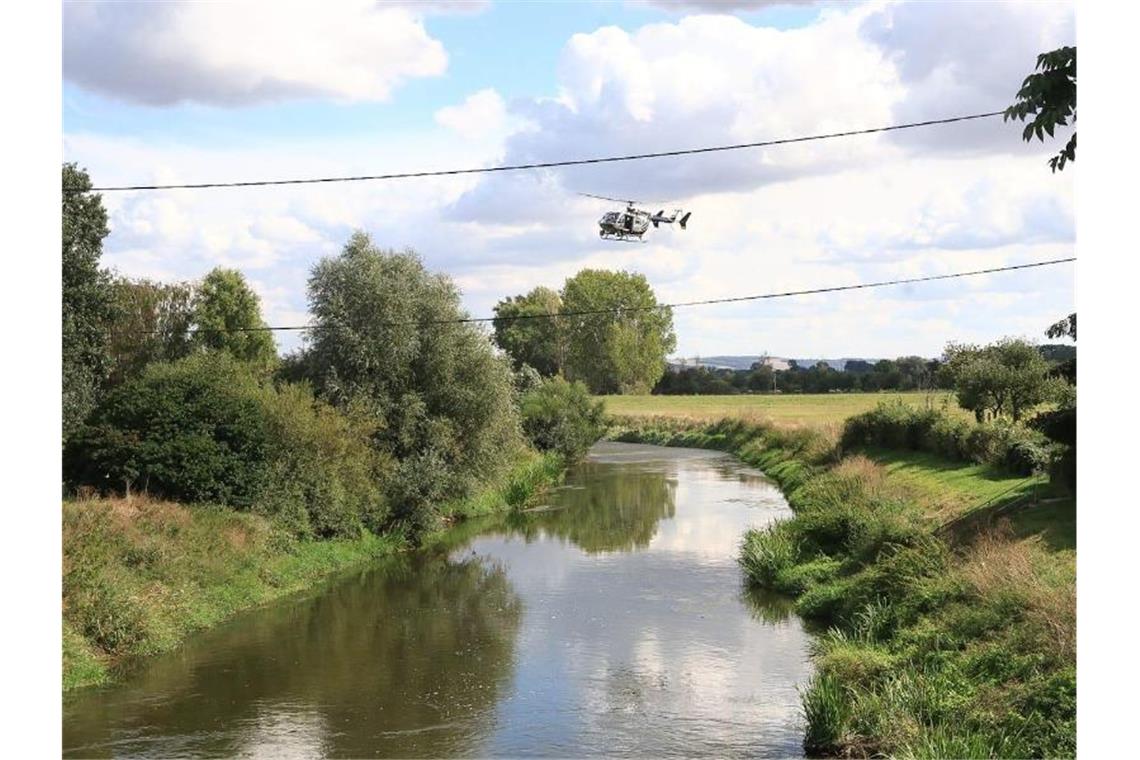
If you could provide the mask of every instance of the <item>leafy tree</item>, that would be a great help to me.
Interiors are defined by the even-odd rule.
[[[113,386],[139,376],[148,364],[163,361],[174,361],[190,354],[192,348],[191,337],[193,288],[190,283],[162,283],[144,279],[134,280],[122,277],[114,280],[112,287],[114,310],[109,332],[109,349],[111,364],[109,382]]]
[[[546,377],[558,374],[562,369],[566,350],[564,333],[559,319],[541,317],[528,319],[529,316],[557,314],[561,309],[561,298],[555,290],[539,286],[526,294],[503,299],[494,307],[494,342],[510,356],[516,370],[526,363]]]
[[[456,287],[447,276],[428,272],[415,252],[378,249],[365,233],[355,233],[338,256],[324,259],[314,267],[308,285],[310,309],[316,328],[310,334],[305,358],[292,364],[305,371],[323,396],[344,409],[354,404],[367,409],[378,424],[373,446],[400,461],[391,482],[392,518],[414,533],[430,525],[429,506],[441,499],[463,495],[475,482],[500,472],[509,459],[508,452],[520,441],[509,365],[495,355],[487,335],[474,325],[455,321],[465,317]]]
[[[557,451],[569,462],[578,461],[603,433],[604,408],[601,402],[592,399],[587,388],[581,382],[569,382],[561,377],[553,377],[522,397],[521,406],[522,428],[534,446],[542,451]]]
[[[603,313],[564,317],[568,337],[566,373],[569,378],[583,381],[593,393],[644,393],[649,391],[665,372],[665,358],[676,346],[671,309],[660,306],[646,278],[641,274],[585,269],[566,281],[562,294],[564,313],[599,311]]]
[[[1065,126],[1076,121],[1076,47],[1065,46],[1039,55],[1037,59],[1036,72],[1026,77],[1016,97],[1017,101],[1004,111],[1004,120],[1016,119],[1024,122],[1029,116],[1033,116],[1023,131],[1023,139],[1028,142],[1035,136],[1043,142],[1046,132],[1052,139],[1056,126]],[[1063,170],[1067,162],[1075,162],[1076,136],[1075,130],[1066,145],[1049,163],[1053,171]]]
[[[94,406],[108,369],[106,328],[111,316],[112,304],[109,275],[99,267],[103,240],[109,232],[106,213],[100,195],[89,192],[92,184],[87,173],[71,162],[62,166],[62,200],[62,402],[64,439],[77,428]]]
[[[1050,326],[1046,332],[1048,338],[1055,339],[1068,336],[1074,343],[1077,339],[1077,314],[1074,312]]]
[[[1008,338],[984,347],[949,344],[945,353],[945,363],[957,394],[960,406],[973,411],[980,421],[987,412],[994,416],[1007,416],[1016,422],[1034,407],[1057,396],[1060,390],[1057,380],[1050,376],[1051,365],[1031,342]]]
[[[272,365],[276,359],[276,347],[271,333],[263,329],[266,325],[261,316],[259,298],[248,285],[240,271],[218,267],[207,274],[196,289],[193,300],[192,317],[195,329],[192,342],[195,347],[225,352],[242,361],[265,367]]]

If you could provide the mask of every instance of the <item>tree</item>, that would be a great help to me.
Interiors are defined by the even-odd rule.
[[[100,195],[89,192],[92,185],[88,174],[72,162],[62,166],[62,367],[62,405],[64,438],[74,431],[94,407],[108,369],[106,328],[111,316],[112,306],[109,275],[99,267],[103,240],[109,232],[106,213]]]
[[[580,382],[569,382],[560,377],[552,377],[523,396],[520,403],[523,430],[534,446],[541,451],[555,451],[562,455],[568,463],[579,460],[603,433],[605,416],[602,402],[591,399],[588,389]]]
[[[271,333],[263,329],[266,325],[261,316],[259,298],[248,285],[240,271],[218,267],[207,274],[195,290],[192,309],[192,319],[195,329],[192,342],[195,347],[224,352],[241,361],[265,367],[272,365],[276,359],[276,347]]]
[[[468,316],[460,307],[459,292],[448,276],[428,272],[414,251],[399,252],[377,248],[366,234],[357,231],[338,256],[323,259],[313,268],[308,285],[309,302],[315,328],[309,333],[306,357],[295,365],[305,371],[321,394],[338,406],[362,408],[376,420],[379,430],[373,437],[374,446],[399,461],[390,489],[394,520],[414,533],[430,525],[429,504],[465,494],[473,484],[501,472],[520,436],[508,362],[496,356],[486,334],[476,325],[457,321]]]
[[[112,282],[113,304],[113,318],[109,331],[110,368],[108,382],[112,387],[139,376],[147,365],[156,362],[171,362],[189,355],[192,349],[191,336],[193,289],[190,283],[162,283],[145,279],[133,280],[121,276]]]
[[[1036,72],[1026,78],[1016,96],[1017,101],[1004,111],[1003,120],[1015,119],[1023,121],[1032,114],[1032,119],[1024,128],[1022,136],[1025,141],[1031,141],[1034,137],[1043,142],[1046,132],[1052,139],[1056,126],[1064,126],[1076,121],[1076,47],[1065,46],[1050,52],[1040,54],[1037,59]],[[1067,162],[1075,162],[1076,136],[1075,130],[1066,145],[1049,163],[1053,171],[1063,170]]]
[[[1036,406],[1057,396],[1060,390],[1057,379],[1050,376],[1051,365],[1041,354],[1035,345],[1024,340],[1007,338],[983,347],[950,344],[946,349],[944,361],[957,395],[960,406],[973,411],[980,421],[987,412],[994,416],[1009,416],[1015,423]]]
[[[532,316],[557,314],[561,309],[561,298],[557,292],[549,288],[539,286],[526,294],[503,299],[495,306],[494,335],[495,343],[511,357],[514,368],[519,369],[523,364],[533,366],[544,378],[561,373],[565,358],[565,337],[559,319],[542,316],[527,318]]]
[[[1074,312],[1050,326],[1046,332],[1046,336],[1052,339],[1064,337],[1068,337],[1075,342],[1077,339],[1077,314]]]
[[[564,317],[567,334],[566,374],[569,378],[583,381],[593,393],[647,393],[664,373],[666,356],[677,347],[670,308],[660,306],[646,278],[641,274],[585,269],[566,281],[562,293],[563,313],[603,312]]]

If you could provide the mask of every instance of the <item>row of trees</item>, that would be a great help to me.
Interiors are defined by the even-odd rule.
[[[276,346],[261,317],[259,299],[238,270],[215,268],[198,282],[165,283],[117,276],[101,267],[102,242],[108,233],[107,218],[100,196],[84,191],[92,187],[88,175],[73,164],[63,165],[63,187],[78,191],[64,193],[62,215],[62,281],[63,427],[64,440],[75,431],[105,393],[138,376],[149,363],[178,360],[197,353],[221,351],[268,372],[276,360]]]
[[[539,286],[527,293],[503,299],[495,306],[494,341],[510,358],[516,370],[528,365],[545,377],[560,375],[574,381],[582,381],[594,394],[647,393],[665,372],[667,355],[677,347],[671,309],[660,305],[646,278],[642,274],[587,269],[566,280],[561,291]]]
[[[816,393],[896,390],[924,390],[945,386],[939,371],[942,362],[913,356],[874,362],[850,359],[843,370],[836,370],[823,361],[809,367],[801,367],[793,360],[788,370],[777,370],[759,361],[748,370],[719,370],[703,367],[683,368],[665,373],[653,388],[653,394],[689,395],[781,392],[786,393]]]
[[[533,381],[515,373],[481,327],[466,321],[457,288],[447,276],[429,272],[414,251],[381,250],[363,233],[354,234],[339,255],[323,259],[313,268],[307,287],[313,326],[302,349],[281,361],[263,321],[257,297],[237,271],[217,269],[197,283],[162,283],[116,277],[98,267],[107,218],[98,195],[78,191],[64,197],[64,475],[69,487],[123,492],[138,487],[167,498],[195,502],[209,501],[267,513],[301,536],[317,537],[397,530],[414,538],[432,527],[439,507],[500,476],[527,444],[576,458],[600,435],[600,408],[581,383]],[[83,191],[91,186],[83,171],[65,165],[64,182]]]

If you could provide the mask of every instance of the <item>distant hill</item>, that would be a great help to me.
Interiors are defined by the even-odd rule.
[[[669,360],[670,369],[676,369],[681,366],[690,367],[700,366],[715,369],[748,370],[763,357],[759,355],[715,355],[695,357],[677,357]],[[812,367],[821,361],[825,362],[834,369],[842,371],[848,362],[861,357],[847,357],[836,359],[796,359],[781,357],[770,356],[767,358],[775,363],[795,361],[799,367]],[[865,358],[861,360],[873,363],[879,359],[871,358]],[[777,364],[777,369],[782,368]]]

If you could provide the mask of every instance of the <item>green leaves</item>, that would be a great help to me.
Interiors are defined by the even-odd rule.
[[[1065,126],[1076,120],[1076,47],[1063,47],[1056,50],[1040,54],[1037,59],[1037,73],[1027,76],[1016,96],[1018,101],[1005,110],[1002,119],[1024,121],[1032,115],[1032,120],[1023,128],[1022,139],[1028,142],[1035,137],[1043,143],[1046,134],[1053,139],[1057,126]],[[1067,162],[1075,161],[1076,137],[1075,132],[1064,148],[1048,162],[1053,172],[1063,169]]]
[[[62,195],[62,295],[63,429],[64,437],[76,430],[93,407],[108,370],[107,343],[107,326],[113,311],[109,275],[99,267],[102,251],[102,240],[108,234],[107,215],[99,195],[86,192],[71,192]],[[89,190],[92,185],[87,173],[73,164],[64,164],[62,168],[63,188]]]

